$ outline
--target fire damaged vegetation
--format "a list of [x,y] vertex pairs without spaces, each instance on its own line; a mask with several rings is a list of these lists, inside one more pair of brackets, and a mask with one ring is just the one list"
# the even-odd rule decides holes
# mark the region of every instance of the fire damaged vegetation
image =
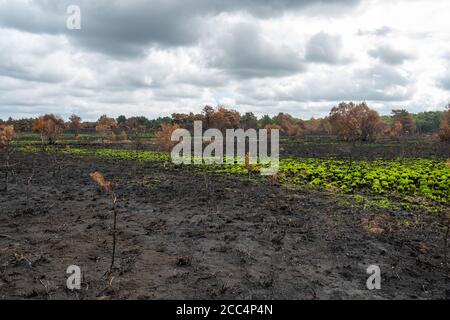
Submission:
[[[334,192],[347,193],[364,192],[375,194],[394,196],[401,199],[413,201],[422,198],[432,201],[429,206],[433,207],[439,204],[450,204],[450,169],[446,160],[417,159],[413,158],[408,159],[363,161],[359,160],[350,161],[346,160],[305,158],[299,159],[284,158],[280,162],[276,181],[302,186],[307,186],[319,188]],[[133,151],[124,149],[102,150],[72,148],[59,151],[65,154],[100,157],[123,160],[136,160],[147,162],[157,162],[166,163],[171,159],[169,154],[152,151],[145,151],[139,152],[137,158]],[[206,171],[224,174],[250,175],[257,176],[260,171],[260,165],[250,160],[251,155],[247,152],[244,164],[206,164],[186,167],[187,171],[192,168],[201,171]],[[29,153],[33,149],[27,149]]]
[[40,117],[34,122],[32,129],[34,133],[35,132],[39,134],[43,148],[46,141],[50,145],[54,145],[63,132],[65,128],[64,120],[52,114],[47,114]]
[[[10,178],[14,167],[14,179],[5,179],[9,192],[0,192],[0,298],[65,299],[236,299],[448,299],[449,263],[450,165],[448,144],[445,137],[449,112],[430,115],[431,123],[423,116],[396,109],[387,120],[363,103],[344,103],[335,107],[327,118],[303,120],[282,113],[258,118],[250,112],[243,114],[231,109],[206,107],[201,114],[178,114],[150,121],[142,117],[112,119],[106,115],[91,124],[74,115],[67,124],[52,114],[35,120],[35,134],[22,130],[22,122],[0,125],[0,150]],[[216,127],[222,132],[228,128],[259,129],[280,130],[281,136],[279,171],[268,178],[261,175],[262,165],[256,161],[257,155],[246,151],[244,161],[227,163],[180,165],[171,162],[172,134],[177,128],[192,131],[194,121],[201,121],[205,130]],[[65,288],[67,268],[70,264],[79,266],[83,273],[82,289],[74,292]],[[368,291],[366,268],[376,263],[382,271],[382,290]],[[426,129],[427,136],[419,134]]]
[[447,108],[447,111],[444,113],[441,124],[440,129],[439,135],[442,141],[449,143],[450,143],[450,104]]
[[90,173],[91,178],[96,182],[101,189],[108,193],[111,201],[111,209],[113,212],[113,217],[112,240],[112,245],[111,262],[109,272],[113,271],[115,259],[117,239],[117,205],[118,199],[115,190],[116,186],[114,182],[110,181],[107,181],[101,173],[97,171]]
[[[129,168],[134,165],[134,150],[106,150],[102,156],[85,151],[72,154],[64,148],[59,155],[69,169],[62,185],[57,185],[47,167],[47,157],[37,149],[34,153],[14,152],[13,161],[18,164],[16,181],[12,183],[9,194],[1,194],[0,237],[0,282],[2,298],[64,299],[162,299],[167,298],[224,299],[242,298],[265,299],[347,299],[351,298],[446,299],[448,251],[444,243],[446,232],[443,216],[429,212],[416,204],[390,197],[390,193],[336,192],[319,188],[301,188],[289,181],[273,184],[257,175],[238,174],[209,172],[206,191],[203,172],[177,166],[166,166],[161,153],[141,154],[138,171],[148,182],[143,186],[140,177],[130,176]],[[80,266],[84,274],[82,288],[78,293],[65,289],[66,268],[73,264]],[[374,263],[380,266],[383,275],[382,290],[370,291],[366,289],[366,267]],[[117,229],[113,234],[110,219],[113,208],[112,189],[120,200],[120,206],[116,205]],[[315,164],[302,165],[296,164],[285,169],[318,173],[321,169],[314,169]],[[32,166],[35,174],[26,194],[31,194],[30,206],[26,204],[25,188]],[[93,196],[93,182],[108,196]],[[111,273],[113,242],[114,233],[118,239]],[[113,177],[119,183],[114,189],[106,177]],[[104,276],[106,270],[109,275],[106,283]],[[436,163],[436,170],[444,169]]]
[[5,177],[4,184],[4,191],[8,191],[8,187],[9,179],[11,168],[11,157],[14,150],[14,142],[16,138],[16,134],[13,126],[0,125],[0,150],[4,158],[4,164],[3,169]]

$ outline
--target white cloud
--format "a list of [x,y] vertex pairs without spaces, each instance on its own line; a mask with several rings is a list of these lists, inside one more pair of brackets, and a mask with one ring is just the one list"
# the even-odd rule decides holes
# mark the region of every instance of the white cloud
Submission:
[[390,108],[403,106],[415,111],[443,108],[450,95],[450,61],[446,53],[450,52],[450,3],[446,0],[416,0],[376,1],[372,0],[310,1],[248,1],[148,0],[127,1],[77,0],[82,10],[82,31],[68,31],[65,27],[65,5],[74,1],[19,0],[15,1],[0,0],[0,118],[30,116],[51,112],[67,117],[74,112],[86,119],[95,119],[104,112],[113,116],[140,114],[151,117],[179,112],[200,111],[203,104],[226,103],[242,111],[254,111],[258,114],[288,112],[301,117],[324,115],[332,105],[342,100],[365,100],[382,112],[389,113]]

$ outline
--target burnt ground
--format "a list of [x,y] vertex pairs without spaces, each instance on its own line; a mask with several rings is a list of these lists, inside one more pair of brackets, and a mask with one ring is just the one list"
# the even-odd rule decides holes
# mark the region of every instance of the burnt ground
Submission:
[[313,142],[308,143],[286,142],[282,146],[281,150],[284,156],[297,157],[326,158],[332,157],[344,160],[365,160],[384,159],[415,158],[448,159],[450,156],[450,145],[433,138],[422,138],[418,139],[409,139],[405,141],[389,139],[375,143],[371,142],[348,143],[340,142],[321,143]]
[[[339,196],[311,190],[293,190],[256,178],[203,174],[150,163],[136,165],[132,162],[83,158],[65,155],[57,156],[63,165],[61,171],[49,169],[49,156],[16,153],[15,158],[15,174],[8,193],[0,193],[0,299],[445,299],[449,289],[444,266],[444,232],[437,224],[438,219],[426,213],[362,208],[343,201]],[[117,267],[112,276],[104,276],[110,262],[112,217],[108,196],[98,190],[88,175],[92,170],[100,170],[109,178],[113,177],[118,181],[119,208]],[[69,265],[79,265],[84,273],[82,290],[74,293],[66,289],[66,270]],[[382,290],[369,291],[366,287],[366,268],[373,264],[380,266],[382,274]],[[32,181],[28,182],[34,168]]]

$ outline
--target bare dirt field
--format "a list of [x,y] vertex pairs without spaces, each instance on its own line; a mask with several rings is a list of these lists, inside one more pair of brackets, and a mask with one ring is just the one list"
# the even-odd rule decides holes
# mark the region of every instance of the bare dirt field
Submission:
[[[61,155],[56,156],[63,165],[60,171],[49,169],[49,156],[45,154],[29,154],[15,153],[14,178],[7,193],[0,193],[0,299],[295,299],[444,299],[449,297],[444,258],[444,230],[438,226],[438,217],[419,211],[365,208],[331,193],[274,185],[260,177],[250,178],[237,176],[200,173],[156,164]],[[104,276],[110,264],[112,214],[108,197],[93,183],[88,174],[98,169],[108,177],[114,177],[119,184],[118,246],[116,268],[112,276]],[[71,292],[66,287],[66,268],[71,265],[80,265],[84,276],[81,292]],[[366,268],[374,264],[380,266],[382,274],[382,290],[368,291]]]

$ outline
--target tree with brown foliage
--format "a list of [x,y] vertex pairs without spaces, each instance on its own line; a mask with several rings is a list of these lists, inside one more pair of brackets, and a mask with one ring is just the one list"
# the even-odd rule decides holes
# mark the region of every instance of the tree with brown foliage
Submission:
[[70,122],[69,127],[74,133],[75,134],[75,138],[78,139],[79,137],[82,122],[80,117],[74,114],[69,118]]
[[282,132],[282,130],[281,126],[274,124],[269,124],[264,127],[264,129],[268,131],[267,132],[268,140],[271,141],[272,134],[272,130],[279,130],[277,131]]
[[285,113],[280,113],[275,117],[275,121],[282,129],[282,131],[287,137],[292,138],[294,137],[298,139],[301,135],[303,129],[305,129],[305,125],[303,121],[295,118],[289,114]]
[[122,130],[118,136],[117,137],[119,141],[124,141],[128,140],[128,136],[126,132]]
[[[215,109],[207,105],[203,110],[201,114],[196,114],[192,113],[187,114],[181,113],[176,113],[172,114],[172,123],[177,125],[181,128],[186,129],[191,132],[193,132],[195,121],[202,121],[204,130],[213,128],[218,129],[223,132],[227,129],[236,129],[241,127],[241,115],[235,110],[227,109],[221,105]],[[248,125],[254,125],[254,121],[256,118],[252,113],[247,114]]]
[[281,131],[282,130],[281,126],[273,124],[269,124],[265,126],[264,129],[266,129],[268,134],[270,135],[272,130],[277,130]]
[[378,113],[375,111],[369,108],[365,102],[358,104],[352,102],[348,103],[343,102],[337,106],[333,107],[330,114],[329,119],[333,134],[335,134],[341,139],[347,141],[366,141],[373,140],[380,134],[382,123]]
[[203,124],[205,121],[205,119],[204,115],[200,114],[195,114],[191,112],[190,114],[176,113],[172,114],[172,122],[182,128],[186,129],[191,132],[193,132],[194,126],[194,122],[197,121],[202,121]]
[[16,135],[14,130],[14,126],[10,125],[6,125],[2,124],[0,127],[0,151],[4,154],[5,164],[5,186],[4,190],[7,191],[8,187],[10,167],[10,161],[14,148],[14,142],[16,138]]
[[103,143],[104,142],[106,141],[104,140],[115,141],[116,137],[114,131],[117,127],[117,124],[115,120],[116,119],[110,118],[106,115],[102,115],[98,120],[96,126],[96,131],[99,135]]
[[239,112],[235,110],[227,109],[223,106],[219,106],[210,117],[210,128],[214,128],[219,130],[223,132],[227,129],[236,129],[240,127],[241,119]]
[[175,130],[180,129],[180,126],[177,124],[170,124],[162,123],[161,126],[160,130],[156,133],[156,143],[160,148],[161,149],[165,151],[169,151],[174,147],[176,143],[171,140],[172,134]]
[[145,131],[144,127],[140,124],[137,118],[134,117],[128,118],[125,123],[125,127],[127,131],[131,134],[132,140],[133,140],[136,152],[142,147],[141,134]]
[[393,122],[391,126],[384,132],[392,138],[397,138],[401,136],[403,132],[403,127],[401,123],[402,122],[397,121]]
[[324,117],[326,118],[320,119],[319,127],[318,128],[318,132],[324,134],[331,134],[332,132],[332,128],[328,117]]
[[55,143],[61,135],[65,129],[65,125],[64,120],[52,114],[45,114],[47,115],[40,116],[34,123],[32,128],[33,132],[38,132],[40,135],[43,146],[46,140],[51,145]]
[[312,134],[318,133],[319,130],[320,120],[313,117],[312,118],[306,121],[305,122],[305,132],[310,133],[314,133]]
[[447,107],[447,111],[443,114],[441,122],[439,135],[441,140],[445,142],[450,142],[450,103]]
[[401,110],[392,110],[392,117],[393,123],[397,122],[401,124],[402,129],[401,127],[400,135],[411,135],[415,133],[416,129],[416,125],[413,116],[407,111],[403,109]]

